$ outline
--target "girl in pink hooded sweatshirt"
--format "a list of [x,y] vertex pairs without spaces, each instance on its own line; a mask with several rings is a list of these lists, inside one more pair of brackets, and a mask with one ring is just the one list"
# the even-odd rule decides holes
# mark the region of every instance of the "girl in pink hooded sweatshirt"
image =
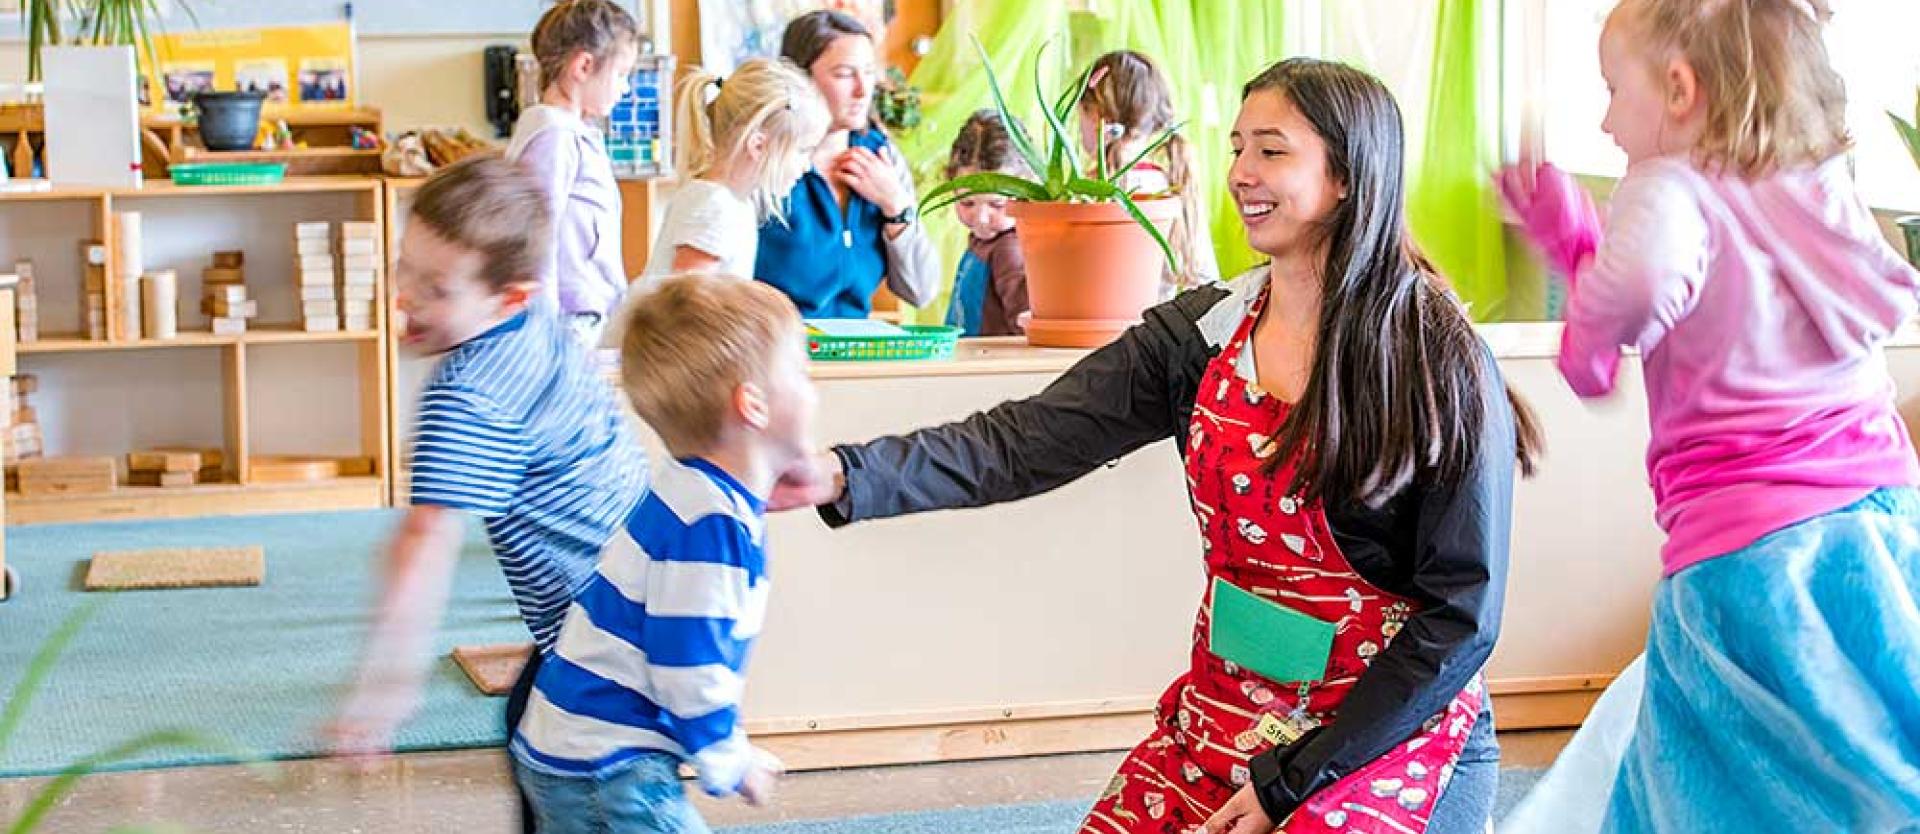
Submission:
[[1623,350],[1635,347],[1642,357],[1652,424],[1648,469],[1666,542],[1645,660],[1643,698],[1599,828],[1611,832],[1753,830],[1896,831],[1920,821],[1920,501],[1920,468],[1896,404],[1881,345],[1915,310],[1920,276],[1897,256],[1853,188],[1846,165],[1845,92],[1823,48],[1826,0],[1625,0],[1610,16],[1599,50],[1612,101],[1603,127],[1630,158],[1602,236],[1592,204],[1567,175],[1549,166],[1510,168],[1500,184],[1529,236],[1568,279],[1571,288],[1558,366],[1576,394],[1592,398],[1612,392]]

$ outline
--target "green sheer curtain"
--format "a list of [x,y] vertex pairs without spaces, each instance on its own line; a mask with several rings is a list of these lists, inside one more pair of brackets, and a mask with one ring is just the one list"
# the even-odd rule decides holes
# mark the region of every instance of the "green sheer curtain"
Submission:
[[1468,304],[1477,321],[1501,320],[1508,315],[1509,275],[1504,231],[1490,175],[1500,158],[1500,0],[1440,0],[1423,8],[1408,8],[1403,0],[1340,0],[1324,5],[1326,57],[1358,64],[1378,74],[1396,94],[1407,120],[1408,219],[1414,238]]
[[[1032,107],[1035,60],[1045,60],[1039,78],[1048,91],[1059,91],[1093,57],[1113,49],[1135,49],[1151,56],[1167,71],[1195,158],[1195,175],[1223,276],[1234,276],[1262,260],[1248,248],[1226,180],[1230,156],[1228,135],[1244,82],[1287,54],[1290,20],[1297,26],[1309,7],[1320,19],[1320,31],[1299,40],[1329,58],[1354,62],[1381,75],[1400,99],[1408,121],[1409,221],[1416,239],[1482,320],[1495,320],[1507,313],[1507,260],[1503,231],[1487,174],[1499,160],[1499,0],[1433,0],[1410,7],[1405,0],[1287,0],[1283,2],[1231,2],[1227,0],[1101,0],[1095,13],[1069,13],[1061,2],[1020,3],[959,0],[910,80],[923,91],[923,125],[896,139],[917,173],[922,193],[944,177],[944,163],[955,131],[975,109],[992,105],[987,83],[968,35],[976,33],[1031,130],[1041,123]],[[965,245],[964,230],[946,213],[927,220],[949,275]],[[911,315],[913,321],[939,321],[947,305],[944,297]]]
[[1432,83],[1422,140],[1423,152],[1409,184],[1409,223],[1417,240],[1469,304],[1477,321],[1496,321],[1506,317],[1508,280],[1504,229],[1490,174],[1500,160],[1499,51],[1499,3],[1495,0],[1441,0],[1432,63]]

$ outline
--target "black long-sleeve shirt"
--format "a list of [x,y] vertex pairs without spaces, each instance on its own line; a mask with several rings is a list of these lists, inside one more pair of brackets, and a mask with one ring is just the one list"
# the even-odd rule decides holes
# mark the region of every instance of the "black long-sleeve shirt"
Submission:
[[[1488,353],[1484,398],[1486,416],[1469,476],[1449,488],[1416,482],[1380,507],[1327,506],[1326,513],[1337,543],[1353,568],[1372,585],[1416,602],[1418,611],[1361,675],[1331,723],[1251,761],[1253,782],[1264,808],[1277,822],[1311,795],[1410,738],[1423,721],[1441,711],[1484,665],[1498,635],[1506,577],[1515,446],[1513,418],[1497,369]],[[835,449],[846,473],[846,491],[840,500],[819,510],[830,525],[939,509],[977,507],[1042,494],[1153,442],[1173,436],[1184,455],[1191,412],[1206,365],[1223,348],[1264,279],[1250,276],[1231,290],[1204,286],[1148,311],[1144,321],[1107,346],[1087,356],[1033,398],[1010,402],[951,424]]]

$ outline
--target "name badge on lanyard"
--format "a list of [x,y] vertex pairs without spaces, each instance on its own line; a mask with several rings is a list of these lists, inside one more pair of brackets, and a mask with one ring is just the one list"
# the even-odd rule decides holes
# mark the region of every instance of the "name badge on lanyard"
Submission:
[[854,245],[854,240],[851,229],[843,229],[842,239],[844,248],[851,249]]

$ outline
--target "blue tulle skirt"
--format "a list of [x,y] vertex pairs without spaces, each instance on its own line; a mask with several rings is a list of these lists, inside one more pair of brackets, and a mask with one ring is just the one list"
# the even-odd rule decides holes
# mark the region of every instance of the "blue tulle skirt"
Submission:
[[1637,726],[1624,754],[1602,830],[1615,833],[1743,831],[1920,832],[1920,495],[1911,489],[1883,489],[1844,509],[1780,530],[1739,551],[1692,566],[1665,580],[1656,592]]

